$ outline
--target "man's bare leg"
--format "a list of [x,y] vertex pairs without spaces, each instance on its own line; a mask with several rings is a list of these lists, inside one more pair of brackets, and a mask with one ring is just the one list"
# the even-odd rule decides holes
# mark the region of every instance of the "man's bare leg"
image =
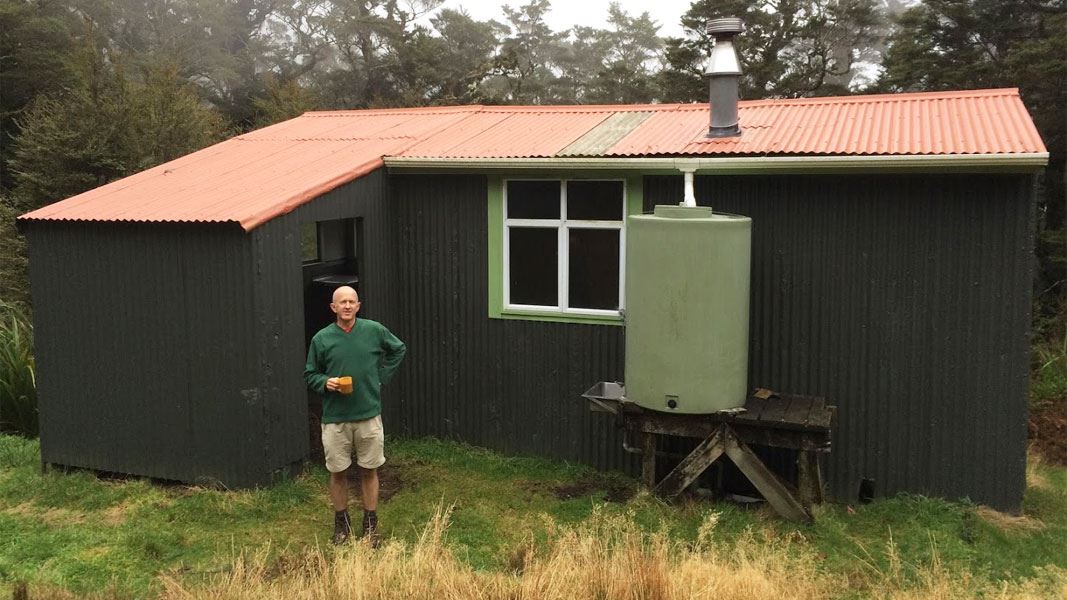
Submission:
[[362,523],[362,534],[374,548],[378,547],[380,540],[378,532],[378,521],[376,511],[379,495],[379,481],[377,469],[361,469],[361,490],[364,513]]
[[331,472],[328,487],[330,498],[335,511],[334,531],[332,543],[336,545],[341,544],[348,540],[351,533],[350,519],[347,510],[348,491],[347,486],[347,470],[336,473]]
[[362,504],[365,511],[376,511],[379,494],[379,481],[377,469],[369,469],[361,468],[361,486]]
[[330,473],[329,490],[329,494],[335,511],[341,511],[347,508],[348,501],[347,470],[335,473]]

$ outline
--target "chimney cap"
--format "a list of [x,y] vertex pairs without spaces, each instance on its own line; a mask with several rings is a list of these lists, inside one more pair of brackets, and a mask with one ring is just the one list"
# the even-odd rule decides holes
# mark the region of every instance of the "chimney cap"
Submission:
[[744,32],[743,23],[741,19],[736,17],[729,17],[727,18],[721,18],[708,21],[706,25],[706,32],[710,35],[718,37],[723,36],[731,36]]

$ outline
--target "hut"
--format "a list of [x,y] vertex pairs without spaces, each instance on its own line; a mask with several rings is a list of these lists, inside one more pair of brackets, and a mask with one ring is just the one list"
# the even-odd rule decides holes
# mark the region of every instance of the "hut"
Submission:
[[609,421],[591,416],[578,395],[593,381],[623,379],[622,281],[626,216],[682,201],[684,173],[694,173],[697,203],[752,218],[749,386],[830,397],[839,410],[833,450],[826,467],[829,494],[840,500],[854,499],[863,483],[875,496],[909,492],[972,500],[1002,509],[1018,509],[1024,490],[1035,179],[1048,154],[1015,89],[740,102],[740,136],[708,138],[708,104],[625,106],[475,106],[314,112],[229,140],[24,215],[18,221],[28,240],[38,355],[41,452],[45,463],[239,487],[265,484],[309,455],[308,397],[301,377],[307,338],[324,320],[325,294],[339,282],[358,282],[366,316],[384,322],[409,345],[408,358],[382,399],[389,434],[457,439],[513,454],[546,456],[632,471],[637,466]]

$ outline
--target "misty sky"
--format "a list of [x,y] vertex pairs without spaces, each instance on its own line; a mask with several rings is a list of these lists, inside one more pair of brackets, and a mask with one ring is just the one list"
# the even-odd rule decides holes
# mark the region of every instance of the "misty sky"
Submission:
[[[554,0],[550,11],[546,17],[546,22],[554,31],[563,31],[577,24],[604,28],[610,0]],[[660,26],[659,33],[661,37],[671,36],[682,37],[680,17],[690,6],[693,0],[617,0],[621,7],[633,17],[647,11],[652,19]],[[454,9],[463,8],[474,18],[481,21],[492,19],[505,21],[501,6],[506,4],[516,7],[525,4],[525,0],[504,1],[500,0],[445,0],[441,7]]]

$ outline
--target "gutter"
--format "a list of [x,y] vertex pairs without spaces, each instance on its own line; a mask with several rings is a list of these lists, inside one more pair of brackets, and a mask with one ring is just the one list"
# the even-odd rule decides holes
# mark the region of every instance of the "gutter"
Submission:
[[698,173],[733,172],[831,172],[893,169],[925,171],[934,170],[960,170],[991,169],[1010,171],[1035,171],[1047,165],[1049,154],[1045,152],[1029,153],[995,154],[828,156],[813,155],[809,156],[681,157],[551,157],[525,158],[432,158],[397,156],[383,158],[386,167],[392,170],[454,170],[458,171],[481,170],[624,170],[673,172],[693,170]]

